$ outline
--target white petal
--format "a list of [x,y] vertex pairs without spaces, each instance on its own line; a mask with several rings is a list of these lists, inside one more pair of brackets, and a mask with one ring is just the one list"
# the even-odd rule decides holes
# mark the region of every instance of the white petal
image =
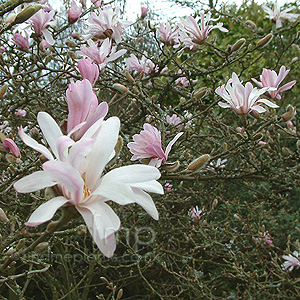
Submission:
[[[119,229],[120,225],[120,219],[111,208],[111,207],[102,201],[95,201],[81,205],[75,206],[84,219],[90,232],[93,237],[98,235],[101,240],[105,240],[106,239],[113,234]],[[96,244],[98,242],[95,240]]]
[[134,183],[130,184],[130,187],[137,188],[141,189],[147,192],[157,193],[158,194],[164,194],[164,190],[161,184],[157,181],[155,180],[153,180],[151,181],[139,183]]
[[158,212],[152,199],[150,195],[139,189],[134,188],[133,190],[135,195],[135,202],[144,208],[147,213],[156,220],[158,220],[159,219]]
[[128,166],[127,166],[116,168],[106,174],[105,175],[102,180],[116,181],[124,183],[136,183],[147,182],[152,180],[156,180],[160,178],[160,171],[156,168],[151,166],[143,165],[130,165]]
[[28,221],[25,224],[25,225],[33,227],[37,226],[50,220],[54,215],[57,210],[62,206],[69,201],[69,200],[64,197],[60,196],[52,199],[44,203],[37,208],[30,217]]
[[44,112],[39,112],[37,118],[40,127],[46,140],[53,152],[58,159],[57,142],[58,138],[63,135],[59,127],[53,118],[48,114]]
[[53,186],[57,184],[57,182],[56,182],[43,171],[38,171],[34,173],[24,177],[16,182],[14,185],[14,187],[18,193],[28,193],[32,192],[37,191],[44,188]]

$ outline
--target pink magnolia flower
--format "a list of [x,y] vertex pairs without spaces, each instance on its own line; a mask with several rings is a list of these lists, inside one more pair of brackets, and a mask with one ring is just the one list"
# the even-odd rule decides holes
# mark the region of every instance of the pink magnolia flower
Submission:
[[266,231],[263,233],[259,232],[259,233],[261,237],[257,238],[256,237],[257,241],[261,242],[262,241],[269,246],[273,243],[271,239],[271,236],[269,232],[267,231]]
[[98,46],[98,42],[96,43],[91,40],[88,40],[87,43],[89,47],[81,46],[80,51],[77,52],[77,54],[82,55],[88,57],[94,62],[99,65],[100,70],[103,70],[108,62],[113,61],[117,59],[121,56],[126,53],[127,50],[123,49],[118,51],[116,51],[116,46],[112,47],[111,46],[111,42],[108,38],[103,41],[103,42],[99,48]]
[[44,39],[43,39],[40,44],[41,45],[39,45],[41,50],[43,50],[43,51],[51,46],[51,44],[50,44]]
[[82,81],[76,81],[76,83],[71,83],[68,88],[66,94],[66,101],[68,105],[69,115],[68,113],[67,128],[67,132],[70,133],[77,126],[81,124],[82,126],[77,131],[73,133],[73,138],[76,140],[80,139],[87,130],[96,122],[100,119],[105,117],[108,111],[108,104],[105,102],[103,102],[98,105],[98,101],[97,97],[93,91],[91,83],[86,78]]
[[296,267],[300,265],[299,257],[299,253],[296,251],[294,251],[293,254],[285,255],[281,256],[286,260],[282,265],[283,269],[290,271],[291,271]]
[[160,26],[158,30],[159,37],[162,42],[167,45],[174,46],[172,45],[178,44],[178,29],[174,30],[169,22],[165,22],[167,23],[160,23]]
[[216,28],[224,32],[228,32],[228,30],[223,27],[223,23],[218,23],[215,25],[209,25],[208,23],[211,21],[215,21],[218,19],[211,19],[211,15],[209,12],[205,15],[202,10],[200,13],[200,27],[196,20],[191,16],[187,16],[185,19],[181,17],[181,21],[178,25],[180,30],[179,38],[187,47],[191,49],[199,45],[203,44],[208,37],[208,35],[212,30]]
[[262,113],[266,111],[266,109],[259,105],[262,103],[272,108],[278,108],[279,106],[266,99],[260,99],[259,97],[271,88],[265,87],[259,90],[257,88],[253,88],[253,85],[249,82],[246,83],[245,88],[241,83],[236,73],[232,73],[232,78],[228,80],[227,84],[217,88],[216,93],[224,99],[228,103],[220,102],[217,104],[223,108],[230,108],[234,110],[237,114],[242,115],[248,114],[252,111]]
[[297,81],[295,80],[292,81],[286,84],[279,88],[280,83],[285,79],[290,70],[286,70],[286,66],[282,66],[280,69],[278,76],[277,73],[273,70],[263,68],[262,76],[261,74],[260,77],[261,82],[260,82],[254,78],[251,79],[260,87],[270,87],[274,89],[268,91],[268,92],[273,99],[278,98],[276,99],[281,99],[281,94],[282,92],[290,89],[295,85]]
[[45,40],[51,45],[55,44],[54,43],[54,40],[49,30],[48,29],[49,26],[53,26],[56,25],[56,20],[53,20],[55,13],[56,12],[52,9],[50,12],[46,12],[42,9],[41,9],[29,19],[31,21],[33,29],[34,29],[34,34],[37,36],[44,36]]
[[28,34],[25,30],[25,34],[26,36],[25,38],[19,33],[18,32],[14,34],[12,40],[13,38],[14,43],[18,46],[23,49],[29,49],[29,39]]
[[92,12],[88,20],[89,24],[88,28],[89,32],[85,37],[86,40],[93,38],[100,39],[110,38],[114,39],[117,44],[121,42],[122,38],[123,29],[130,24],[130,22],[119,19],[118,14],[119,16],[119,8],[113,8],[110,6],[106,6],[101,10],[99,10],[99,15],[96,15],[96,13]]
[[70,24],[72,24],[76,22],[80,16],[82,12],[82,7],[77,5],[77,4],[74,0],[71,2],[71,6],[69,10],[68,8],[68,19]]
[[135,70],[139,72],[145,71],[145,74],[148,74],[155,69],[155,64],[149,59],[148,59],[143,55],[140,61],[138,59],[134,54],[131,54],[129,58],[127,58],[125,62],[126,62],[127,68],[129,70]]
[[[14,188],[21,193],[28,193],[49,187],[56,186],[59,191],[54,198],[42,204],[34,211],[25,225],[34,227],[51,220],[57,210],[63,206],[74,206],[84,220],[95,242],[102,253],[108,257],[112,257],[116,247],[115,233],[120,227],[120,219],[106,202],[113,201],[121,205],[137,203],[143,207],[154,219],[158,220],[158,213],[154,203],[148,192],[163,194],[163,187],[156,181],[160,176],[160,172],[154,167],[142,165],[134,165],[117,168],[110,171],[103,175],[104,168],[114,155],[114,148],[118,139],[120,123],[118,117],[111,117],[106,121],[100,120],[76,143],[67,136],[63,136],[57,123],[46,113],[42,112],[38,114],[38,122],[46,140],[58,159],[51,159],[42,165],[43,170],[29,175],[21,179],[14,184]],[[25,134],[21,132],[21,137],[27,145],[47,156],[52,155],[48,149]]]
[[195,208],[190,209],[189,214],[188,212],[189,216],[194,220],[192,221],[199,221],[203,215],[203,210],[199,209],[201,210],[199,210],[198,206],[193,207]]
[[149,9],[148,7],[142,7],[141,10],[141,19],[143,19],[147,16]]
[[164,189],[169,192],[173,190],[173,185],[169,183],[167,183],[164,185]]
[[21,109],[17,109],[15,113],[15,115],[21,117],[25,117],[27,113],[26,111]]
[[4,140],[2,144],[1,144],[3,148],[5,148],[7,150],[16,157],[19,158],[21,157],[21,155],[20,151],[18,147],[12,139],[8,138],[7,138],[5,139]]
[[166,122],[172,125],[176,125],[175,126],[183,122],[184,120],[184,118],[183,117],[179,117],[175,114],[171,115],[173,116],[167,115],[166,118]]
[[88,79],[92,85],[94,85],[98,79],[99,75],[99,69],[97,65],[93,63],[88,59],[81,59],[78,64],[78,68],[83,79]]
[[131,159],[132,161],[140,159],[150,159],[149,165],[154,166],[158,168],[167,161],[168,156],[171,149],[174,144],[183,133],[183,132],[178,133],[173,139],[167,146],[165,151],[163,151],[161,143],[161,134],[159,130],[155,127],[145,122],[143,129],[140,134],[135,134],[133,137],[134,142],[131,142],[127,145],[130,151],[133,155]]
[[282,21],[287,21],[294,22],[298,18],[299,14],[291,13],[288,12],[297,7],[291,7],[282,11],[280,11],[280,8],[278,4],[276,2],[273,7],[273,10],[265,5],[262,5],[263,10],[269,15],[267,17],[276,23],[276,28],[278,28],[282,27]]

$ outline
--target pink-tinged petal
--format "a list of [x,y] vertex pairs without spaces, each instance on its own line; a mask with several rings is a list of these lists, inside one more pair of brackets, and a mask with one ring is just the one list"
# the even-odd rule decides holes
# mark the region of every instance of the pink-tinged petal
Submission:
[[160,194],[164,194],[164,190],[162,186],[159,182],[155,180],[151,180],[151,181],[136,183],[129,183],[130,187],[135,188],[141,189],[147,192]]
[[220,107],[225,108],[231,108],[231,105],[227,104],[229,103],[220,102],[219,100],[218,104]]
[[86,224],[92,236],[98,235],[101,240],[105,240],[106,239],[117,231],[120,227],[120,220],[111,207],[104,202],[95,200],[93,202],[80,205],[76,206],[76,207],[79,212],[83,217]]
[[55,160],[54,159],[50,151],[44,146],[40,144],[29,136],[29,135],[26,134],[22,128],[20,128],[18,133],[23,142],[30,147],[44,155],[47,159],[51,160]]
[[55,42],[49,30],[48,29],[45,29],[41,30],[47,43],[51,45],[54,45]]
[[259,87],[263,87],[263,84],[254,78],[252,78],[252,81],[258,85]]
[[14,185],[15,190],[20,193],[28,193],[33,192],[49,187],[53,186],[57,184],[54,180],[43,171],[38,171],[34,173],[24,177],[16,182]]
[[84,126],[85,126],[86,122],[83,122],[77,125],[71,130],[69,131],[67,135],[68,137],[72,136],[72,134],[79,130]]
[[103,122],[98,134],[93,148],[86,158],[87,163],[85,167],[86,173],[86,184],[92,191],[96,188],[104,168],[108,162],[110,160],[119,135],[120,121],[117,117],[112,117]]
[[276,104],[266,99],[259,99],[258,102],[263,103],[272,108],[277,108],[280,107]]
[[139,183],[146,182],[159,179],[160,177],[160,173],[158,169],[157,168],[145,165],[131,165],[127,166],[116,168],[107,173],[102,179],[104,181],[106,180],[111,181],[115,181],[124,183],[128,184],[135,183]]
[[158,212],[154,203],[150,195],[149,195],[140,189],[133,188],[133,190],[135,197],[135,202],[145,209],[145,210],[150,216],[156,220],[158,220],[159,219]]
[[103,122],[103,118],[100,119],[93,124],[84,134],[81,139],[90,138],[95,138],[101,127]]
[[259,112],[257,113],[262,113],[266,111],[267,110],[259,105],[256,105],[252,107],[252,110]]
[[95,191],[93,191],[92,195],[100,195],[106,199],[107,200],[111,200],[121,205],[126,205],[135,202],[135,198],[131,188],[126,184],[119,182],[114,181],[102,180],[100,184]]
[[150,166],[152,166],[158,168],[161,166],[163,159],[155,158],[153,158],[153,160],[152,158],[148,164]]
[[94,140],[92,139],[81,139],[73,145],[74,146],[70,149],[68,157],[69,163],[77,170],[81,173],[81,167],[84,160],[87,155],[91,150],[94,143]]
[[39,112],[37,116],[37,120],[40,127],[46,140],[55,156],[58,157],[57,144],[58,139],[63,135],[59,127],[55,121],[48,113],[44,112]]
[[57,143],[57,147],[59,160],[64,161],[68,160],[67,159],[68,153],[69,146],[70,147],[76,143],[73,140],[67,136],[62,136],[58,139]]
[[19,158],[21,157],[21,155],[20,151],[18,147],[12,139],[8,138],[7,138],[3,141],[2,146],[3,147],[6,149],[16,157]]
[[25,224],[27,226],[34,227],[44,223],[48,221],[53,217],[57,210],[69,201],[69,200],[64,197],[60,196],[58,197],[53,198],[39,206],[32,214],[29,219]]
[[[291,70],[286,70],[286,67],[285,66],[281,66],[278,76],[278,78],[277,75],[276,76],[277,77],[276,82],[275,80],[274,85],[276,87],[278,87],[281,82],[282,82],[289,72]],[[276,72],[274,73],[276,74]]]
[[282,92],[290,89],[295,85],[297,81],[295,80],[292,81],[284,85],[278,89],[278,93],[281,93]]
[[183,132],[181,132],[177,134],[169,143],[166,148],[165,155],[167,160],[168,156],[168,155],[171,149],[174,144],[183,134]]
[[79,172],[74,168],[66,162],[56,161],[49,161],[43,164],[43,168],[46,174],[63,187],[64,195],[71,200],[74,204],[77,203],[77,204],[82,200],[83,192],[84,182]]

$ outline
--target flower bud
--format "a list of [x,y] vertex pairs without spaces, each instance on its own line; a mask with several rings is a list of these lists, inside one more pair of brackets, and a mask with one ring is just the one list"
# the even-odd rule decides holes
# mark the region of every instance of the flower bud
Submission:
[[16,252],[16,250],[12,247],[10,247],[5,254],[6,256],[10,256]]
[[16,247],[16,250],[20,250],[21,249],[25,246],[26,238],[22,238],[21,241],[20,239]]
[[290,103],[287,107],[286,111],[281,117],[285,122],[289,121],[295,116],[296,112],[296,107],[293,107]]
[[127,79],[129,83],[134,84],[135,82],[135,81],[131,74],[127,71],[125,71],[125,74]]
[[192,98],[197,99],[195,100],[201,99],[204,95],[205,97],[206,91],[207,93],[207,88],[205,87],[203,87],[197,90],[193,93]]
[[179,168],[180,164],[180,163],[181,162],[177,161],[173,163],[167,163],[163,164],[162,168],[163,167],[166,170],[170,172],[173,172],[175,171]]
[[263,136],[263,134],[262,133],[258,133],[252,137],[252,138],[253,141],[257,141],[261,139]]
[[129,91],[125,86],[121,84],[115,83],[114,85],[113,83],[113,88],[114,88],[118,91],[122,93],[127,93]]
[[9,220],[6,215],[4,211],[0,208],[0,219],[5,222],[8,222]]
[[35,248],[35,250],[39,251],[40,252],[44,251],[44,250],[48,249],[49,243],[47,242],[41,242],[43,243],[39,243]]
[[208,154],[204,154],[190,163],[186,170],[190,172],[194,172],[198,170],[204,166],[209,160],[210,159],[210,155]]
[[1,143],[5,141],[4,140],[6,139],[6,136],[2,133],[0,131],[0,141]]
[[257,42],[257,48],[263,47],[267,45],[272,39],[273,37],[273,35],[274,34],[270,33],[263,38]]
[[1,87],[0,92],[0,99],[2,99],[2,98],[5,94],[7,90],[8,86],[9,85],[5,84]]
[[243,47],[246,41],[246,39],[244,38],[239,39],[232,47],[231,50],[233,52],[238,50]]
[[87,229],[86,225],[82,224],[78,226],[77,229],[77,234],[80,235],[85,235],[87,233]]
[[215,209],[218,204],[218,200],[216,199],[215,198],[212,204],[212,209]]
[[77,44],[78,43],[76,43],[72,40],[71,39],[67,39],[65,43],[66,43],[67,46],[72,48],[76,48]]
[[6,154],[6,155],[5,157],[8,162],[13,164],[17,164],[21,162],[21,160],[13,155],[11,154]]
[[290,155],[294,155],[294,152],[293,151],[286,147],[282,147],[282,150],[285,154]]
[[123,140],[121,136],[119,136],[116,144],[114,150],[115,152],[115,156],[116,158],[119,154],[123,146]]
[[20,24],[26,21],[36,13],[42,8],[42,5],[38,4],[32,4],[34,5],[29,5],[24,8],[16,17],[12,23],[12,25]]
[[256,25],[253,21],[249,20],[246,20],[244,24],[249,27],[253,29],[257,26]]

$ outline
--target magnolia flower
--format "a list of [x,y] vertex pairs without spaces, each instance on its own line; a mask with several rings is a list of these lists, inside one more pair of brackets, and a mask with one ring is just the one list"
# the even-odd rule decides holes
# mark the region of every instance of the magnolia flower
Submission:
[[291,271],[296,267],[300,265],[299,257],[299,253],[296,251],[294,251],[293,254],[285,255],[281,256],[286,260],[282,265],[283,269],[290,271]]
[[71,6],[69,10],[68,8],[68,17],[69,23],[73,24],[74,23],[77,21],[80,16],[82,12],[82,7],[77,5],[77,4],[74,0],[71,2]]
[[143,19],[147,16],[149,9],[148,7],[142,7],[141,10],[141,19]]
[[208,37],[208,35],[212,30],[216,28],[224,32],[228,32],[228,30],[223,27],[223,23],[218,23],[215,25],[207,25],[211,21],[215,21],[218,19],[211,19],[211,14],[207,12],[206,16],[202,10],[200,13],[201,22],[200,20],[200,27],[196,20],[191,16],[187,16],[184,20],[184,18],[179,19],[182,21],[178,24],[179,30],[180,28],[179,38],[188,48],[192,49],[197,46],[203,44]]
[[158,168],[167,161],[168,156],[171,149],[174,144],[183,133],[183,132],[178,133],[173,139],[167,146],[165,151],[163,151],[161,143],[161,134],[159,130],[155,127],[145,122],[143,129],[140,134],[135,134],[133,137],[134,142],[131,142],[127,145],[130,151],[133,155],[131,159],[132,161],[140,159],[150,159],[149,165],[154,166]]
[[266,111],[260,104],[263,103],[270,107],[274,108],[278,108],[279,106],[266,99],[260,99],[259,97],[271,88],[265,87],[259,90],[257,88],[253,88],[252,84],[249,82],[247,82],[244,88],[237,75],[233,71],[232,78],[228,80],[227,84],[217,88],[216,93],[224,99],[228,103],[220,102],[217,104],[223,108],[230,108],[234,110],[238,114],[242,115],[250,113],[252,111],[262,113]]
[[267,231],[266,231],[263,233],[259,232],[259,233],[261,237],[255,239],[260,242],[262,241],[268,245],[269,246],[273,243],[271,239],[271,236],[269,232]]
[[100,119],[105,117],[108,111],[108,104],[105,102],[103,102],[98,105],[98,101],[97,97],[93,91],[91,83],[86,78],[82,81],[76,81],[76,83],[70,83],[69,87],[66,93],[66,101],[68,105],[69,115],[68,113],[67,128],[67,132],[70,133],[77,126],[81,124],[81,128],[73,133],[73,138],[76,140],[80,139],[87,130],[96,122]]
[[286,66],[282,66],[280,69],[278,76],[277,73],[273,70],[263,68],[262,76],[261,74],[260,77],[261,82],[260,82],[254,78],[251,79],[260,87],[270,87],[274,89],[268,91],[268,92],[273,99],[278,98],[276,99],[281,99],[281,93],[292,88],[295,83],[296,85],[297,80],[294,80],[284,85],[280,88],[278,87],[285,78],[289,72],[291,70],[286,70]]
[[[174,114],[171,116],[167,115],[166,118],[166,122],[172,125],[177,125],[183,122],[184,120],[184,118],[183,117],[179,117],[175,114]],[[181,126],[182,128],[182,125]]]
[[92,38],[101,39],[110,38],[114,39],[117,44],[121,42],[122,38],[121,36],[124,28],[130,24],[130,22],[119,19],[118,14],[119,16],[119,8],[113,8],[110,6],[106,6],[101,10],[99,10],[99,16],[92,12],[88,20],[89,24],[88,28],[89,32],[85,37],[87,40]]
[[95,84],[99,76],[99,69],[97,65],[92,63],[89,59],[83,59],[79,61],[78,66],[79,71],[83,79],[88,79],[91,83],[93,85]]
[[44,36],[46,42],[52,45],[54,44],[54,40],[49,30],[48,29],[49,26],[53,26],[56,25],[57,20],[53,20],[55,13],[54,9],[49,12],[46,12],[42,9],[41,9],[29,19],[31,21],[33,29],[34,29],[34,34],[37,36]]
[[20,129],[20,136],[26,144],[46,156],[50,160],[43,164],[43,171],[38,171],[21,179],[14,184],[15,189],[21,193],[28,193],[54,186],[59,190],[57,196],[39,206],[33,213],[25,225],[34,227],[49,221],[60,207],[68,205],[74,206],[84,220],[95,242],[102,253],[108,257],[112,256],[116,247],[115,233],[120,227],[120,221],[118,217],[106,202],[111,200],[121,205],[136,203],[140,204],[154,219],[158,220],[158,213],[151,197],[145,192],[151,192],[163,194],[163,187],[156,181],[160,176],[160,172],[154,167],[142,165],[134,165],[117,168],[103,175],[104,168],[114,155],[114,148],[118,139],[120,123],[118,117],[112,117],[105,121],[101,119],[89,129],[77,143],[63,135],[55,121],[46,112],[39,112],[37,119],[44,136],[56,158],[55,160],[49,150],[44,146],[39,144]]
[[164,185],[164,189],[169,192],[173,190],[173,185],[169,183],[167,183]]
[[206,168],[211,171],[219,170],[220,169],[224,169],[226,166],[225,165],[227,161],[227,159],[223,159],[223,160],[220,158],[218,158],[216,162],[210,162],[208,166]]
[[21,117],[25,117],[27,113],[26,111],[21,109],[17,109],[15,113],[15,115]]
[[174,30],[169,22],[165,22],[167,23],[160,23],[160,26],[158,30],[159,37],[160,39],[164,44],[172,46],[178,43],[178,29]]
[[199,210],[198,206],[195,207],[191,209],[190,209],[189,213],[188,213],[191,218],[195,221],[199,221],[203,215],[203,210]]
[[265,5],[262,5],[263,10],[269,15],[267,17],[276,23],[276,28],[278,28],[282,27],[282,20],[284,21],[288,21],[293,22],[298,18],[299,14],[291,13],[288,12],[297,7],[293,7],[286,9],[285,9],[282,11],[280,11],[280,7],[279,7],[278,3],[275,3],[273,7],[273,10]]
[[19,158],[21,157],[21,155],[20,151],[18,147],[12,139],[8,138],[6,138],[1,145],[1,146],[7,150],[16,157]]
[[29,49],[29,41],[28,34],[25,30],[25,34],[26,36],[25,38],[19,33],[18,32],[14,34],[12,39],[16,45],[23,49]]
[[94,62],[99,65],[100,70],[103,70],[108,62],[113,61],[120,57],[121,56],[126,53],[127,50],[123,49],[116,52],[116,46],[112,47],[111,46],[111,42],[108,38],[103,41],[103,42],[99,48],[98,46],[98,42],[96,43],[91,40],[88,40],[87,43],[89,47],[81,46],[80,51],[77,52],[77,54],[82,55],[88,57]]
[[126,62],[127,68],[129,70],[135,70],[139,72],[145,72],[145,74],[149,74],[151,71],[155,69],[155,64],[149,59],[148,59],[143,55],[141,60],[139,61],[137,57],[133,54],[131,54],[129,58],[127,58],[125,62]]

